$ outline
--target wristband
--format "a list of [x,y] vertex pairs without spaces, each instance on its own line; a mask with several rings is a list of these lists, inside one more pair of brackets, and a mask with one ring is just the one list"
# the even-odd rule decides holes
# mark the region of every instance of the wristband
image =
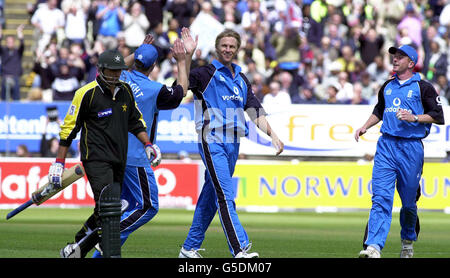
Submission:
[[64,167],[65,163],[65,159],[63,158],[56,158],[55,162],[57,163],[61,163]]

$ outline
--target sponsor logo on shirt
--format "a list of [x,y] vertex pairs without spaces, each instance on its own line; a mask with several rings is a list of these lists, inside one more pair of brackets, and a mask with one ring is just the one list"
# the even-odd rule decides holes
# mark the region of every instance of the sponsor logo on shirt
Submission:
[[[394,106],[386,107],[384,111],[385,112],[391,112],[396,113],[400,107],[401,103],[401,100],[397,97],[395,98],[394,98],[392,103],[393,105]],[[410,109],[403,109],[406,110],[410,113],[412,113],[412,110]]]
[[98,118],[106,117],[112,115],[112,108],[109,108],[98,112]]
[[231,95],[222,96],[222,99],[225,101],[233,101],[237,100],[238,101],[243,102],[243,98],[239,95],[239,91],[237,87],[233,87],[233,89],[234,95],[229,96]]
[[394,97],[393,104],[395,106],[400,106],[401,102],[401,101],[397,96],[395,99]]
[[235,100],[242,102],[243,102],[243,98],[239,96],[233,95],[229,96],[229,95],[225,96],[222,96],[222,99],[225,101],[237,101]]

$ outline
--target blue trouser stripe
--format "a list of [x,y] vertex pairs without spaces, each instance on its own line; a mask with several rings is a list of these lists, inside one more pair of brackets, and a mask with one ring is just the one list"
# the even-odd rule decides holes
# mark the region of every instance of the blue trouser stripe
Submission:
[[141,208],[136,209],[130,213],[126,213],[127,216],[121,220],[120,229],[121,233],[126,230],[133,226],[137,222],[138,222],[141,217],[143,217],[152,206],[150,195],[150,188],[145,168],[141,167],[137,167],[140,188],[142,193],[141,198],[143,204]]
[[228,241],[235,255],[241,251],[239,240],[236,234],[233,223],[231,219],[230,212],[230,208],[228,207],[224,192],[223,193],[222,187],[217,175],[209,148],[208,144],[206,142],[202,142],[204,154],[206,165],[216,192],[218,205],[219,209],[219,215]]
[[231,252],[234,256],[242,250],[241,246],[245,247],[248,243],[248,237],[238,218],[234,201],[235,191],[232,181],[232,176],[237,158],[239,149],[239,144],[223,144],[202,142],[199,146],[200,153],[207,169],[205,172],[205,181],[197,203],[192,224],[187,237],[183,245],[185,249],[199,249],[204,239],[205,233],[218,209],[220,220]]
[[[120,226],[120,232],[121,244],[123,245],[130,234],[143,225],[150,221],[157,213],[159,208],[158,201],[158,191],[154,174],[150,167],[144,167],[126,166],[125,172],[126,172],[123,184],[121,198],[127,200],[129,204],[129,206],[126,211],[122,214]],[[100,253],[97,250],[92,257],[101,257]]]

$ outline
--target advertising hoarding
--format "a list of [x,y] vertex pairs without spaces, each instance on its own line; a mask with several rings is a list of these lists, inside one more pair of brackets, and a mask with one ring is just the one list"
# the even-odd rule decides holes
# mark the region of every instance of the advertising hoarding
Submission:
[[[0,206],[5,207],[13,207],[21,204],[29,200],[34,191],[48,182],[48,171],[53,159],[10,158],[12,159],[0,159]],[[176,161],[166,161],[154,169],[155,176],[158,187],[160,207],[171,207],[190,208],[196,205],[198,194],[198,188],[202,175],[201,166],[197,163],[184,163]],[[40,206],[94,206],[93,194],[86,176],[85,176],[57,194]],[[66,162],[65,168],[69,168],[80,162],[69,158]]]

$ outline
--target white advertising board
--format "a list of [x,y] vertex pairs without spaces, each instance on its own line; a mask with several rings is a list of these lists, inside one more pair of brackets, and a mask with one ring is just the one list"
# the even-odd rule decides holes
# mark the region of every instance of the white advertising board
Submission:
[[[355,157],[362,156],[367,153],[375,153],[376,145],[380,132],[382,122],[371,128],[357,143],[354,138],[355,131],[363,125],[373,111],[373,105],[292,105],[281,109],[276,107],[264,107],[269,114],[267,117],[270,124],[285,145],[283,155],[302,156],[346,156]],[[450,106],[444,106],[444,113],[446,120],[446,125],[432,125],[429,136],[423,140],[425,150],[425,157],[433,158],[446,157],[446,151],[450,151]],[[267,136],[251,125],[249,137],[241,139],[241,153],[250,154],[273,154],[274,150]]]

